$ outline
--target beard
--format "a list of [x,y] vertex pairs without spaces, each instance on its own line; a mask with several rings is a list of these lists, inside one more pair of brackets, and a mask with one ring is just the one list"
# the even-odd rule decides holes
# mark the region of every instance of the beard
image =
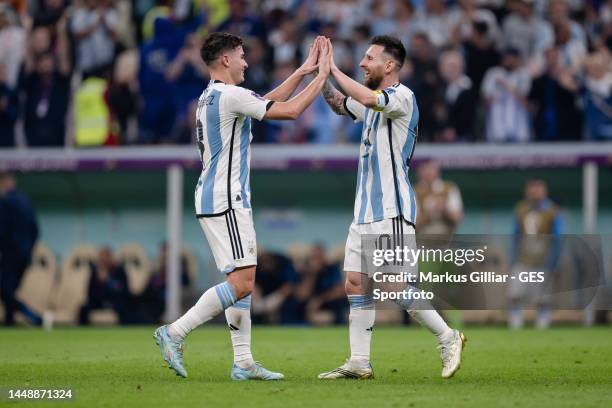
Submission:
[[376,90],[379,86],[382,81],[383,77],[381,76],[374,76],[371,72],[368,77],[364,80],[364,85],[367,87],[372,90]]

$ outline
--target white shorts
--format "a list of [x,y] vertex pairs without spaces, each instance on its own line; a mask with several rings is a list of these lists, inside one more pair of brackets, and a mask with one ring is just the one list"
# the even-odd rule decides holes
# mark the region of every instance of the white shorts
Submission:
[[[416,248],[415,230],[413,225],[405,220],[402,216],[390,218],[371,223],[361,224],[352,223],[349,230],[345,248],[344,271],[351,272],[368,273],[368,271],[362,271],[362,235],[385,235],[389,238],[388,242],[392,242],[398,245],[403,241],[403,245],[412,248]],[[412,239],[401,241],[402,236],[411,236]]]
[[217,266],[220,272],[227,274],[238,268],[249,266],[257,265],[257,256],[256,237],[251,209],[232,209],[222,214],[208,217],[200,216],[198,218],[210,247]]

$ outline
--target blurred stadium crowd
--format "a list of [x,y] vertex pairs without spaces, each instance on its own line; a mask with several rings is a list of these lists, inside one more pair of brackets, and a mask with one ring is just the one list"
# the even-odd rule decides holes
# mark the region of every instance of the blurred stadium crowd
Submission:
[[[612,139],[612,0],[599,0],[251,0],[0,0],[0,146],[83,146],[136,144],[189,143],[192,138],[195,101],[208,81],[207,70],[198,56],[203,35],[218,30],[233,32],[246,38],[248,68],[245,86],[263,94],[288,76],[298,65],[314,36],[321,33],[333,39],[337,64],[348,74],[360,80],[359,62],[372,35],[391,34],[403,39],[409,55],[401,76],[403,82],[415,91],[420,108],[420,140],[431,142],[475,141],[505,142]],[[253,127],[255,142],[292,143],[335,143],[360,141],[360,127],[345,118],[335,116],[320,97],[297,122],[263,122]]]
[[[114,249],[108,246],[97,247],[89,244],[78,244],[60,258],[41,241],[33,249],[29,266],[22,271],[13,293],[8,293],[7,285],[3,285],[0,308],[0,317],[8,326],[21,322],[31,325],[151,324],[163,321],[167,295],[166,244],[162,243],[156,256],[151,258],[139,244],[125,243]],[[253,295],[253,321],[258,323],[279,324],[333,324],[344,323],[348,309],[338,251],[327,251],[320,245],[295,244],[285,255],[263,250],[259,251],[256,283]],[[201,295],[197,282],[200,267],[194,254],[185,248],[181,255],[182,308],[186,308]],[[16,273],[3,268],[3,283]]]

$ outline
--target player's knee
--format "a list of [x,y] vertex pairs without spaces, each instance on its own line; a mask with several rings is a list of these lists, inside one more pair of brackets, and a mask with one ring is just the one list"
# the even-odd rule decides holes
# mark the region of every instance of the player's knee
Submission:
[[347,276],[347,278],[345,282],[345,291],[347,295],[360,294],[364,293],[363,292],[363,288],[362,284],[361,279],[356,279],[353,277]]
[[234,290],[237,299],[241,299],[249,295],[253,291],[254,285],[254,279],[243,279],[239,280],[234,280],[231,284]]

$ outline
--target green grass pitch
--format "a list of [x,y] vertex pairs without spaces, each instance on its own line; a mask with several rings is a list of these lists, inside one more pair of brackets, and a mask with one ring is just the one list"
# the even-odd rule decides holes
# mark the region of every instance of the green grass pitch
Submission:
[[[558,328],[547,331],[527,330],[513,331],[497,328],[468,328],[465,332],[468,338],[461,369],[452,380],[440,379],[440,364],[433,337],[421,328],[375,328],[372,346],[372,356],[376,379],[371,380],[323,382],[315,378],[319,372],[332,369],[344,361],[348,353],[347,329],[343,327],[331,328],[284,328],[254,327],[253,348],[255,357],[271,369],[283,371],[287,379],[281,382],[231,382],[229,372],[232,360],[229,333],[223,326],[209,326],[198,329],[190,335],[186,343],[185,361],[190,377],[182,380],[163,366],[161,356],[152,338],[153,328],[59,329],[47,332],[32,329],[0,330],[0,388],[73,388],[74,401],[58,403],[64,407],[126,406],[149,407],[374,407],[526,407],[612,407],[612,328]],[[52,406],[57,404],[18,402],[9,406]]]

